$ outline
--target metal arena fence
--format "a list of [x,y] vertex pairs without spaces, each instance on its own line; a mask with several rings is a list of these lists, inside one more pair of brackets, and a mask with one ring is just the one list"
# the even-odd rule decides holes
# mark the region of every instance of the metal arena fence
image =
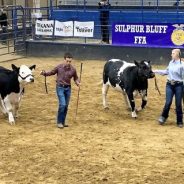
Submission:
[[[133,0],[129,1],[125,0],[109,0],[109,2],[112,6],[116,6],[129,7],[127,6],[133,7],[137,7],[146,6],[150,7],[157,6],[163,7],[170,6],[168,7],[177,6],[183,6],[184,2],[183,0]],[[51,3],[52,4],[53,4],[59,6],[75,5],[80,6],[97,6],[98,2],[99,1],[93,0],[59,0],[54,4],[52,0]]]
[[[75,43],[90,44],[103,44],[102,37],[109,37],[109,44],[111,44],[111,27],[114,22],[135,23],[176,23],[180,24],[184,22],[184,0],[133,0],[129,1],[123,0],[109,0],[110,5],[108,9],[109,15],[105,15],[107,20],[102,22],[103,16],[102,9],[100,9],[97,1],[91,0],[58,0],[55,5],[53,0],[50,0],[50,7],[43,7],[38,9],[18,6],[10,6],[2,7],[6,13],[8,18],[8,22],[7,31],[3,33],[3,28],[1,28],[1,35],[0,40],[3,44],[0,48],[0,55],[2,55],[24,51],[26,51],[25,45],[25,41],[29,39],[38,40],[50,40],[54,41]],[[79,21],[83,22],[88,21],[94,21],[94,34],[93,38],[89,38],[71,37],[72,36],[65,37],[50,35],[52,36],[39,36],[35,34],[35,23],[37,18],[32,16],[33,12],[38,12],[42,15],[38,20],[47,20],[70,21]],[[5,37],[6,38],[5,45],[3,42]]]
[[[26,40],[34,37],[34,20],[35,20],[32,16],[32,12],[36,11],[38,9],[29,8],[25,8],[21,6],[4,6],[0,7],[1,12],[0,13],[0,51],[0,62],[1,62],[18,59],[26,56]],[[42,18],[45,19],[49,19],[48,14],[49,16],[49,8],[47,7],[45,8],[41,8],[38,10],[42,12]],[[3,15],[4,13],[3,18],[2,17],[2,13]]]

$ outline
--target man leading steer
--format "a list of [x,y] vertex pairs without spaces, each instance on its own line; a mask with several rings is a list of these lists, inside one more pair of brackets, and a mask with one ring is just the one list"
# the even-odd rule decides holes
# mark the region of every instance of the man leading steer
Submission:
[[73,78],[76,85],[79,86],[80,84],[77,74],[76,70],[71,64],[73,58],[71,54],[70,53],[66,53],[64,56],[64,62],[55,67],[54,69],[49,72],[45,72],[44,69],[41,73],[41,75],[45,76],[49,76],[57,74],[56,86],[56,90],[59,102],[59,105],[57,119],[57,124],[58,128],[60,128],[69,127],[67,126],[69,125],[65,124],[65,121],[68,109],[69,102],[71,94],[71,79]]

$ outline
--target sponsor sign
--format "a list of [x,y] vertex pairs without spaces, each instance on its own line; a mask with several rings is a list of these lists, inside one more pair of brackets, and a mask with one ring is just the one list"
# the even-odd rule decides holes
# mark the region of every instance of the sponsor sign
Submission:
[[118,23],[114,23],[112,26],[112,44],[115,45],[131,46],[136,47],[150,47],[171,48],[173,47],[184,48],[184,24],[138,24]]
[[82,22],[74,21],[74,36],[77,37],[93,37],[94,33],[94,22]]

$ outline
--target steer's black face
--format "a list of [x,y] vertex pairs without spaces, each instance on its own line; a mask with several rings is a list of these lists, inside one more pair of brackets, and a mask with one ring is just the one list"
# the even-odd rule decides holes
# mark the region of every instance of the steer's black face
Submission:
[[135,64],[138,68],[138,75],[141,77],[148,78],[146,79],[153,78],[155,77],[155,75],[152,70],[152,68],[150,62],[150,61],[143,60],[143,62],[142,60],[139,64],[137,61],[134,61]]

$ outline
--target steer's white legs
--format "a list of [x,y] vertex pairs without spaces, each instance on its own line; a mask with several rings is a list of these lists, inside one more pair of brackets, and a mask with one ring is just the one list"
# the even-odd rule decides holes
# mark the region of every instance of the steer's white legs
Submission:
[[14,124],[15,122],[13,114],[13,108],[7,96],[4,100],[5,107],[7,110],[9,122],[10,124]]
[[107,84],[103,84],[102,90],[103,104],[104,108],[107,109],[108,109],[107,96],[108,91],[109,87],[109,85]]
[[20,96],[15,96],[14,99],[14,117],[17,118],[18,116],[18,112],[20,105],[21,100],[23,96],[21,93]]
[[136,111],[133,111],[132,114],[132,118],[137,118],[137,116]]
[[128,95],[129,102],[131,106],[132,116],[132,118],[137,118],[136,110],[135,107],[135,103],[133,95],[134,94],[130,91],[131,92],[127,92],[127,97]]
[[0,109],[5,116],[7,113],[6,108],[5,108],[3,100],[0,100]]

